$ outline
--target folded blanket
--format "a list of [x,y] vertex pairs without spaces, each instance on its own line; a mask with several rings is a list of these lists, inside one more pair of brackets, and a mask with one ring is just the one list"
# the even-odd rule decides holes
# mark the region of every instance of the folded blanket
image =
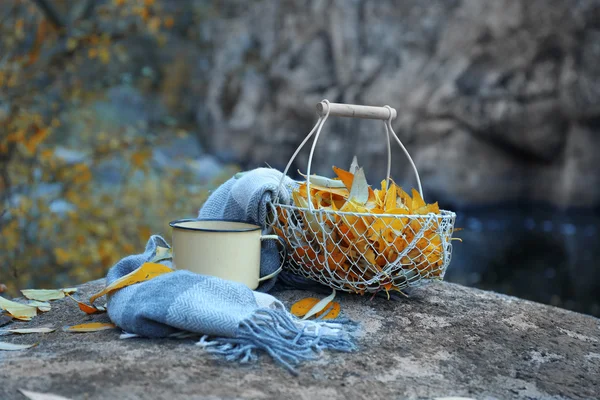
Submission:
[[[258,350],[266,351],[272,358],[292,371],[300,361],[316,358],[322,350],[350,351],[355,347],[348,333],[349,323],[300,320],[286,311],[282,303],[270,295],[251,290],[242,284],[181,270],[159,276],[151,280],[124,288],[109,296],[107,311],[112,321],[126,332],[148,337],[176,337],[186,333],[194,333],[202,336],[198,344],[210,352],[224,355],[226,359],[246,362],[256,359]],[[198,214],[201,219],[223,219],[243,221],[260,225],[266,233],[273,200],[278,194],[280,203],[290,203],[291,191],[296,183],[288,178],[282,178],[281,172],[272,169],[261,168],[236,175],[216,190],[209,198]],[[133,271],[155,256],[157,246],[170,247],[160,236],[151,236],[143,253],[126,257],[109,270],[107,277],[107,285]],[[279,251],[273,242],[270,247],[264,246],[261,255],[261,277],[278,270],[280,263]],[[260,290],[267,291],[275,284],[273,279],[261,285]]]
[[[110,319],[124,331],[147,337],[168,337],[184,332],[196,333],[203,336],[197,344],[210,352],[223,355],[228,360],[247,362],[255,360],[259,350],[265,351],[276,361],[291,371],[302,361],[317,358],[322,350],[352,351],[355,347],[347,331],[348,326],[342,323],[300,320],[286,311],[282,303],[268,294],[253,291],[242,284],[181,270],[159,276],[151,280],[126,287],[109,296],[107,309]],[[107,285],[136,269],[154,257],[157,246],[169,247],[163,238],[153,235],[148,242],[144,253],[126,257],[109,270],[107,277]]]
[[[273,203],[278,193],[280,203],[291,204],[291,192],[297,185],[294,181],[277,170],[269,168],[258,168],[253,170],[236,174],[211,194],[199,212],[198,219],[209,219],[241,221],[258,225],[263,227],[263,234],[269,234],[269,218],[273,217]],[[281,262],[277,243],[273,241],[266,241],[262,243],[260,277],[266,276],[276,271],[279,267]],[[259,286],[258,291],[267,292],[272,288],[276,281],[277,277],[264,282]]]

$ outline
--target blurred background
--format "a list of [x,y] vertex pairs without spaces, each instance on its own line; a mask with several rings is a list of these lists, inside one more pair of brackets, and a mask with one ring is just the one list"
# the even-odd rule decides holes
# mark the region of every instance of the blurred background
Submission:
[[[395,106],[400,116],[392,124],[419,167],[426,200],[457,212],[463,244],[456,242],[447,280],[517,296],[600,316],[599,222],[600,207],[600,0],[255,0],[1,0],[0,9],[0,281],[11,296],[20,288],[69,286],[104,276],[110,266],[125,255],[141,251],[151,232],[170,237],[169,220],[195,216],[209,192],[237,171],[269,165],[280,170],[316,121],[315,104],[324,98],[334,102]],[[377,121],[330,118],[315,152],[316,173],[331,175],[331,165],[347,167],[356,154],[372,185],[384,178],[386,165],[383,123]],[[401,149],[394,148],[392,177],[406,188],[416,183]],[[306,171],[308,150],[302,152],[291,169]]]

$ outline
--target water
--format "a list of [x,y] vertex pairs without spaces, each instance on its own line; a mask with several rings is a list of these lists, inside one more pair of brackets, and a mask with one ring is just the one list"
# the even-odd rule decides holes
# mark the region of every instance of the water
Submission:
[[560,212],[544,207],[522,207],[514,206],[464,210],[457,212],[456,226],[465,229],[454,235],[463,239],[463,243],[454,242],[453,258],[446,275],[446,280],[466,285],[499,292],[600,317],[600,244],[599,239],[600,211],[578,211]]

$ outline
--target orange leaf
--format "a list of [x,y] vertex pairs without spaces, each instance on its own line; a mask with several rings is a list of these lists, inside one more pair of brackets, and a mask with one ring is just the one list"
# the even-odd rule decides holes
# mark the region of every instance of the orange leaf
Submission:
[[[319,302],[320,300],[316,298],[305,298],[293,304],[290,310],[292,314],[298,317],[302,317],[307,314],[309,310]],[[328,311],[328,313],[322,319],[336,319],[340,312],[340,304],[337,302],[333,302],[328,305],[328,308],[321,311],[314,316],[319,317],[325,312]]]
[[87,314],[94,314],[98,313],[105,312],[105,311],[98,309],[94,307],[81,302],[77,300],[70,295],[66,294],[67,296],[77,303],[80,309]]
[[335,166],[332,166],[333,170],[339,179],[343,182],[345,187],[349,190],[351,190],[354,177],[354,174],[345,170],[342,169]]

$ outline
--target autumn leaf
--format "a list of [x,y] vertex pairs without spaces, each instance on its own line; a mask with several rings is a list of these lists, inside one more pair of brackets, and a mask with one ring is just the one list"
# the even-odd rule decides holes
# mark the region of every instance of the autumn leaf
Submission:
[[[321,300],[312,297],[310,298],[305,298],[293,304],[289,311],[293,314],[298,317],[305,317],[313,307],[315,307]],[[324,306],[322,310],[313,315],[318,318],[326,312],[328,313],[322,319],[336,319],[340,312],[340,303],[328,301]]]
[[22,334],[43,333],[50,333],[55,331],[55,329],[46,327],[40,327],[36,328],[30,328],[10,329],[0,330],[0,336],[11,334]]
[[0,342],[0,351],[16,351],[28,349],[37,345],[37,343],[33,344],[15,344],[3,342]]
[[37,308],[35,307],[5,299],[5,298],[0,296],[0,308],[8,312],[13,318],[21,320],[28,321],[37,315]]
[[27,298],[31,300],[41,301],[42,302],[64,298],[66,293],[73,293],[78,290],[75,288],[65,288],[63,289],[27,289],[21,290],[21,293]]
[[87,323],[71,326],[67,326],[62,329],[66,332],[77,333],[94,332],[106,330],[115,329],[116,325],[112,323],[91,322],[93,323]]
[[140,267],[128,274],[115,281],[100,292],[93,295],[90,299],[90,303],[93,304],[96,299],[104,295],[108,294],[125,287],[152,279],[163,274],[173,272],[171,268],[161,264],[147,262]]
[[87,314],[94,314],[103,312],[107,311],[103,308],[101,309],[88,305],[77,300],[73,297],[71,295],[67,295],[68,297],[77,303],[80,310],[86,313]]

